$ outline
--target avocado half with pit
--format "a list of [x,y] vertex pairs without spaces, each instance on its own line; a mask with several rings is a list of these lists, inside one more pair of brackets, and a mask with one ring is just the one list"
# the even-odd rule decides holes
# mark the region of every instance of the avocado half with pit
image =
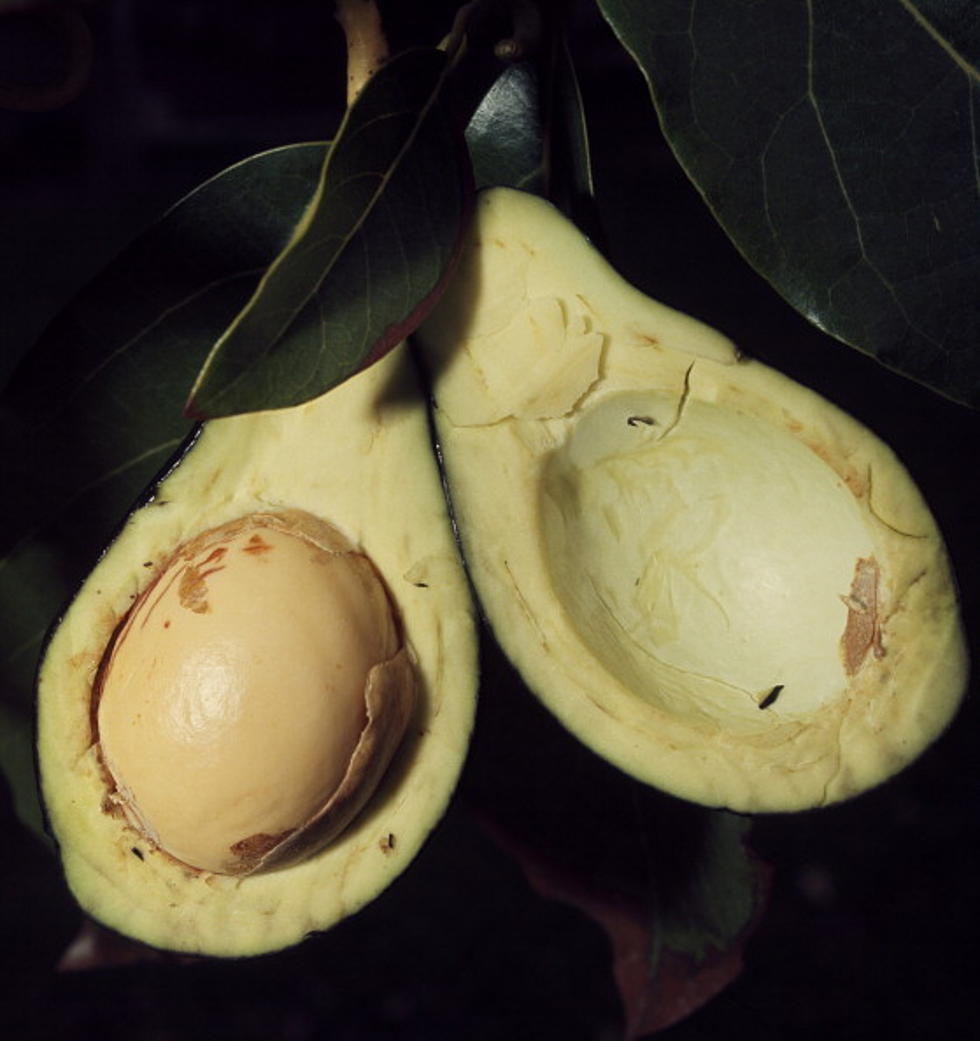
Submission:
[[954,583],[938,527],[904,467],[873,433],[819,396],[758,362],[741,360],[731,343],[715,331],[646,297],[624,282],[566,219],[538,197],[496,188],[484,194],[455,282],[417,335],[432,378],[436,428],[464,557],[495,637],[539,699],[585,744],[638,779],[692,801],[744,811],[793,811],[841,800],[883,781],[921,752],[950,721],[964,688],[967,666]]
[[407,866],[446,808],[464,758],[474,714],[477,670],[473,618],[468,588],[452,532],[416,373],[404,346],[321,398],[295,408],[211,421],[111,543],[52,634],[38,674],[38,753],[43,799],[70,886],[85,911],[112,928],[157,947],[236,957],[278,949],[332,925],[374,898]]

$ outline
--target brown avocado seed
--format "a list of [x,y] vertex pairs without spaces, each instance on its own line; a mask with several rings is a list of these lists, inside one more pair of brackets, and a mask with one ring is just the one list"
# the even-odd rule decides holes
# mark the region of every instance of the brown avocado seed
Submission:
[[238,875],[285,864],[315,852],[347,826],[374,791],[403,735],[415,701],[414,671],[391,600],[371,561],[328,523],[301,511],[253,514],[205,532],[176,549],[116,628],[101,662],[94,687],[93,725],[112,790],[106,805],[160,849],[188,866],[208,872]]

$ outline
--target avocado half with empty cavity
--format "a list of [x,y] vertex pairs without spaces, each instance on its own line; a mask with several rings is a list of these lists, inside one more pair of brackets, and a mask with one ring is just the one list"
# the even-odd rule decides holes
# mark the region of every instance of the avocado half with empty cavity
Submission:
[[332,925],[376,896],[407,866],[445,809],[464,759],[474,712],[477,670],[472,609],[431,444],[427,413],[410,359],[402,346],[364,372],[307,405],[210,422],[112,542],[53,632],[38,672],[38,756],[44,802],[70,887],[85,910],[107,925],[148,944],[177,950],[234,957],[278,949]]
[[471,577],[497,640],[543,703],[582,741],[631,775],[687,799],[742,811],[789,811],[842,800],[884,780],[922,751],[951,719],[965,686],[967,666],[953,578],[935,521],[904,467],[875,435],[826,400],[756,361],[740,360],[730,341],[706,326],[645,297],[622,280],[571,224],[543,200],[511,190],[495,188],[484,194],[456,279],[417,335],[432,377],[436,426],[455,517]]

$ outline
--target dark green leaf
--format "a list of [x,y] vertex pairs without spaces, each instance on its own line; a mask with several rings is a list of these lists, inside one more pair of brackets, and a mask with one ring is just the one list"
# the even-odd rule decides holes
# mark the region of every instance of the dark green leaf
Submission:
[[947,49],[953,59],[960,62],[966,71],[973,70],[974,78],[980,62],[980,7],[975,0],[901,0],[909,12],[936,41],[938,45]]
[[648,78],[661,121],[674,150],[723,226],[748,259],[794,306],[829,333],[877,357],[881,362],[958,400],[980,405],[980,173],[976,129],[980,119],[980,24],[974,4],[907,1],[883,6],[873,0],[825,0],[793,5],[777,0],[709,4],[672,0],[650,5],[640,0],[598,0],[604,14]]
[[181,412],[186,390],[211,344],[248,298],[263,270],[287,241],[313,191],[326,148],[321,143],[279,149],[239,163],[199,188],[128,248],[66,308],[20,365],[0,400],[0,457],[4,461],[0,494],[0,678],[4,690],[23,701],[30,697],[37,655],[45,631],[130,506],[189,433],[190,425]]
[[473,174],[478,188],[499,184],[541,194],[544,184],[541,106],[538,99],[537,72],[529,62],[521,61],[505,69],[474,113],[467,130],[467,143],[473,163]]
[[476,188],[501,185],[541,194],[543,187],[543,143],[537,70],[530,62],[520,62],[509,66],[503,71],[474,114],[466,130],[466,139],[473,165]]
[[565,33],[558,33],[553,42],[549,73],[548,119],[549,161],[549,197],[588,234],[595,235],[594,188],[588,129],[577,73]]
[[0,1020],[4,1024],[4,1037],[30,1037],[33,1033],[39,1006],[36,999],[42,992],[49,1001],[51,970],[78,929],[81,915],[64,882],[61,866],[49,846],[15,819],[0,782],[0,827],[4,836],[2,861],[0,865],[0,890],[5,898],[0,901],[0,934],[5,940],[4,985],[0,994]]
[[532,695],[489,637],[481,648],[481,684],[486,692],[468,763],[463,793],[496,840],[515,858],[538,894],[575,906],[603,928],[610,941],[611,966],[625,1014],[625,1038],[639,1037],[683,1018],[723,989],[740,973],[743,945],[762,915],[768,896],[768,870],[745,848],[749,819],[683,802],[642,785],[607,764],[564,730]]
[[755,914],[758,895],[757,869],[747,855],[745,843],[749,830],[749,819],[722,811],[707,811],[701,816],[696,855],[691,857],[689,874],[677,884],[662,885],[656,896],[655,935],[657,948],[653,964],[660,952],[669,951],[689,957],[696,966],[702,964],[711,953],[729,948],[747,927]]
[[216,343],[197,378],[188,408],[191,414],[210,417],[301,403],[329,389],[395,344],[414,328],[444,277],[459,237],[466,194],[462,151],[442,96],[450,66],[444,52],[413,50],[396,57],[371,78],[348,112],[324,165],[318,190],[291,241],[267,272],[251,300]]
[[7,780],[14,811],[21,822],[45,842],[50,842],[44,827],[35,774],[34,739],[31,714],[25,710],[0,701],[0,772]]

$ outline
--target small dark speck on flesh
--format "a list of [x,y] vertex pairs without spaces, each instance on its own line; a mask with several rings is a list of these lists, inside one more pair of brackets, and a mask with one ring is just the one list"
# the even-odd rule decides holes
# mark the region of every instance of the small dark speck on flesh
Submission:
[[758,709],[766,709],[772,706],[775,702],[784,688],[784,685],[779,684],[773,687],[771,691],[759,702]]

